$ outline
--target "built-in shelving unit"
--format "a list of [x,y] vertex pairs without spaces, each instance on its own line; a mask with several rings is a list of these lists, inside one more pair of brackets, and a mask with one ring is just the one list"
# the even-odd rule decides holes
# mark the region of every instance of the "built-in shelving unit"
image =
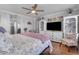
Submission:
[[76,35],[76,39],[78,39],[78,25],[79,27],[78,23],[79,25],[78,18],[79,16],[77,15],[72,16],[64,17],[64,38],[66,38],[67,34],[72,33]]
[[[39,23],[39,32],[42,34],[47,34],[52,38],[51,41],[60,42],[61,42],[63,36],[62,33],[63,35],[63,30],[59,31],[47,30],[47,23],[53,22],[63,22],[63,20],[61,19],[56,19],[52,20],[54,19],[51,19],[47,20],[40,20]],[[63,27],[62,25],[61,27]],[[64,23],[62,23],[62,24],[63,24]]]

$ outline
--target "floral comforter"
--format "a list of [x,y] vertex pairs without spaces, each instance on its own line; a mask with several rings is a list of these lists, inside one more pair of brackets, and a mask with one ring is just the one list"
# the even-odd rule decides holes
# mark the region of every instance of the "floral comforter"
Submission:
[[38,47],[42,47],[41,46],[43,43],[39,40],[35,40],[37,39],[26,36],[18,34],[12,35],[4,33],[6,34],[4,34],[0,33],[0,54],[5,54],[3,55],[7,54],[8,56],[8,54],[13,55],[25,55],[23,54],[28,55],[38,54],[34,52],[36,52],[36,49],[39,50]]

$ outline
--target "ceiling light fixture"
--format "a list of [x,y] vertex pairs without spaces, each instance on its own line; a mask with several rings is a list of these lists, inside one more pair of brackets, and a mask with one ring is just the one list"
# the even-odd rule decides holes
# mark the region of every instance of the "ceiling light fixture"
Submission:
[[43,12],[44,10],[37,9],[38,7],[37,3],[36,5],[35,3],[30,9],[28,8],[22,7],[22,9],[25,9],[30,11],[26,13],[28,14],[32,13],[33,14],[38,15],[38,12]]
[[32,10],[32,13],[36,13],[36,11],[34,10]]

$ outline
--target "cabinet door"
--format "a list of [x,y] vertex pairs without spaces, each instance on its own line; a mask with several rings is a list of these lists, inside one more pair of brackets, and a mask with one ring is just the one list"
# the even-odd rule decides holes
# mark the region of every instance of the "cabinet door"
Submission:
[[39,21],[39,31],[44,31],[44,21]]
[[61,42],[62,36],[62,32],[53,32],[52,35],[52,41]]
[[41,26],[40,25],[41,31],[44,31],[44,22],[42,20],[40,24]]
[[77,29],[78,31],[79,34],[79,15],[78,18],[78,26],[77,24],[78,27]]
[[39,23],[39,32],[46,31],[46,21],[45,20],[41,20]]
[[64,21],[64,37],[66,38],[67,35],[66,34],[72,33],[76,33],[76,26],[77,28],[76,23],[76,19],[77,21],[76,17],[67,17],[69,18],[65,18]]
[[65,19],[64,28],[65,26],[64,31],[65,29],[65,33],[76,33],[76,19],[74,18],[69,18]]

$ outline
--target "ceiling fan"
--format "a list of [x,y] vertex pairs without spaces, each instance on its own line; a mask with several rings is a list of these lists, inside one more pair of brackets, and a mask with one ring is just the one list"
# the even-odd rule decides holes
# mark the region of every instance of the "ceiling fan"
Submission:
[[79,11],[79,8],[69,8],[66,10],[68,14],[72,14],[74,12]]
[[38,5],[36,4],[34,4],[30,9],[28,8],[22,7],[22,9],[29,10],[29,12],[27,14],[33,13],[32,14],[38,15],[38,12],[44,12],[44,10],[41,10],[37,9]]

